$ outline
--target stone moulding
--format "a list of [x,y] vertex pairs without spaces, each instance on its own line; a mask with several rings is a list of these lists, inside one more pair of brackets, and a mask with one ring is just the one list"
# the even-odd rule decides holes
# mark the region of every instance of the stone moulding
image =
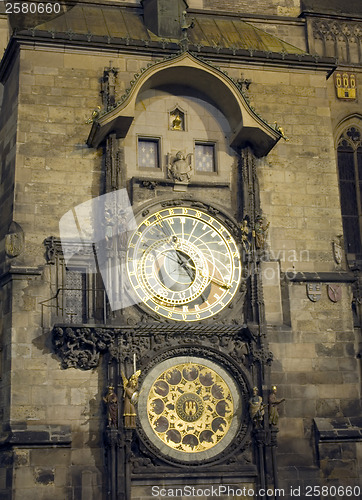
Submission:
[[254,363],[269,364],[272,360],[272,355],[258,340],[247,326],[215,324],[209,325],[176,325],[147,323],[136,326],[127,326],[116,328],[104,327],[96,325],[54,325],[52,332],[52,340],[55,353],[60,359],[62,368],[76,368],[84,370],[94,369],[98,366],[100,355],[108,353],[111,358],[118,359],[122,357],[132,363],[134,354],[139,359],[147,360],[156,352],[179,345],[188,346],[192,345],[205,347],[226,354],[237,363],[241,363],[249,369]]
[[332,271],[330,272],[295,272],[293,276],[285,275],[284,278],[286,281],[295,282],[332,282],[351,283],[356,281],[357,279],[352,273],[344,271]]
[[234,132],[230,141],[230,146],[236,149],[251,143],[257,156],[264,156],[271,150],[281,137],[280,133],[264,121],[249,104],[239,87],[228,75],[219,68],[187,51],[175,56],[167,57],[150,65],[136,75],[129,88],[115,108],[96,118],[92,126],[87,142],[90,147],[97,147],[102,143],[109,133],[115,132],[118,138],[126,137],[135,115],[136,100],[141,91],[161,85],[170,85],[188,81],[189,85],[216,101],[230,123],[231,128]]
[[3,448],[8,449],[12,447],[26,447],[26,448],[34,446],[39,447],[70,447],[72,440],[70,425],[40,425],[35,424],[30,426],[18,424],[20,425],[13,425],[9,431],[3,433],[0,437],[0,449]]
[[334,418],[315,418],[314,420],[315,432],[317,444],[324,443],[329,443],[345,441],[355,441],[362,442],[362,417],[336,417]]
[[55,326],[53,329],[53,343],[55,350],[62,361],[61,364],[63,368],[77,368],[85,370],[89,370],[98,366],[100,354],[110,349],[113,346],[115,330],[111,330],[107,328],[67,326]]

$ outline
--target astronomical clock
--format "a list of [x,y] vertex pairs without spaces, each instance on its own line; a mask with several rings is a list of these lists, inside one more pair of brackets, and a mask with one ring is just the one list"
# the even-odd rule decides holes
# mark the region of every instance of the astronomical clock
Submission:
[[250,417],[249,400],[255,380],[256,336],[246,324],[245,309],[247,282],[243,267],[246,255],[240,225],[223,209],[200,200],[184,197],[175,197],[157,201],[140,208],[136,215],[136,227],[129,235],[127,252],[124,258],[128,284],[128,292],[136,305],[123,312],[124,325],[118,338],[116,362],[110,376],[111,381],[123,378],[123,394],[119,421],[123,453],[118,452],[124,487],[123,496],[130,497],[131,485],[146,480],[154,480],[162,474],[186,474],[191,481],[200,477],[223,477],[235,482],[256,476],[257,472],[251,438],[253,423]]
[[132,286],[138,297],[140,303],[161,317],[176,321],[197,322],[212,318],[228,306],[239,289],[242,275],[240,251],[233,235],[223,219],[217,218],[195,204],[170,205],[166,202],[152,211],[145,210],[137,229],[130,239],[127,257],[127,271]]
[[[112,303],[103,313],[104,324],[82,328],[58,328],[54,330],[55,345],[65,364],[87,369],[96,367],[101,353],[107,353],[107,371],[103,399],[106,407],[105,432],[106,469],[108,476],[108,498],[125,500],[139,496],[134,487],[179,481],[185,484],[249,484],[262,486],[273,467],[265,466],[265,406],[258,392],[265,388],[266,366],[272,358],[266,347],[260,269],[261,256],[268,224],[263,218],[257,193],[257,157],[266,155],[280,137],[279,132],[265,123],[249,107],[235,82],[215,67],[185,52],[168,60],[151,64],[135,77],[134,88],[127,91],[118,106],[95,116],[87,143],[93,147],[103,147],[105,154],[105,190],[107,194],[127,189],[132,213],[132,228],[125,223],[123,210],[105,211],[104,265],[97,261],[109,297],[106,278],[109,285],[127,306],[111,311]],[[193,92],[186,86],[182,95],[178,95],[180,83],[188,79],[194,84]],[[154,127],[151,107],[164,122]],[[129,228],[120,235],[116,226]],[[97,251],[98,239],[89,252]]]

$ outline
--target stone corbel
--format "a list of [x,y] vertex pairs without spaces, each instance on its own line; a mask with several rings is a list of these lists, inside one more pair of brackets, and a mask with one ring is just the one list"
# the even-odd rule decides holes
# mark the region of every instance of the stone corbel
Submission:
[[99,360],[101,354],[112,350],[115,334],[115,330],[111,329],[92,327],[79,327],[67,325],[53,327],[52,335],[53,345],[56,353],[61,360],[61,364],[63,368],[68,368],[72,367],[85,370],[89,370],[97,367]]

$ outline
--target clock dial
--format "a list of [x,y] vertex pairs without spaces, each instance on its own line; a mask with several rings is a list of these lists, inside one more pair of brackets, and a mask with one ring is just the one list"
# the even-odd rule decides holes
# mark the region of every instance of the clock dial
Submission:
[[211,360],[198,356],[187,356],[171,357],[156,365],[149,371],[140,387],[138,405],[138,415],[144,437],[166,457],[189,463],[213,459],[231,445],[239,431],[243,410],[242,399],[236,381],[223,367]]
[[228,432],[234,415],[234,403],[230,388],[225,381],[215,370],[198,363],[187,362],[174,366],[160,375],[153,384],[149,393],[147,404],[147,413],[150,426],[157,437],[168,446],[179,451],[189,453],[198,453],[212,448],[223,439]]
[[214,217],[204,211],[191,207],[164,208],[145,217],[131,237],[127,257],[127,267],[130,280],[140,300],[159,315],[178,321],[198,321],[212,316],[221,311],[231,300],[238,289],[241,277],[241,266],[240,255],[236,244],[227,227]]

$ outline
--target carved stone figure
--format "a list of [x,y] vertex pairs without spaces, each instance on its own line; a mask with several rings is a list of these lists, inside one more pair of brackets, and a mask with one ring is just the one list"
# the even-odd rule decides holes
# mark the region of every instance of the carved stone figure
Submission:
[[24,236],[24,232],[20,225],[13,221],[12,221],[9,227],[8,233],[5,236],[5,251],[7,256],[11,257],[15,257],[21,254],[24,248],[25,240]]
[[170,156],[170,160],[168,168],[169,176],[176,182],[180,182],[184,183],[189,181],[191,177],[192,168],[191,161],[192,153],[185,155],[179,150],[174,157]]
[[128,380],[122,372],[122,376],[124,389],[124,425],[126,429],[132,429],[136,428],[136,415],[137,415],[135,406],[138,400],[138,379],[141,373],[138,369]]
[[332,243],[333,253],[333,254],[336,264],[340,265],[342,263],[343,257],[343,252],[342,235],[338,235],[334,240]]
[[106,245],[107,249],[111,249],[113,244],[113,225],[114,227],[113,215],[110,209],[106,209],[104,217],[105,221],[106,228],[105,229],[105,235]]
[[114,391],[114,387],[109,385],[107,394],[104,398],[103,396],[103,401],[106,403],[107,407],[107,411],[108,427],[113,427],[117,428],[118,426],[118,400],[117,396]]
[[255,226],[255,242],[256,246],[258,249],[262,249],[265,247],[269,225],[270,224],[263,216],[259,215],[256,217]]
[[264,412],[265,406],[262,401],[262,397],[257,393],[259,392],[257,387],[253,387],[253,395],[249,401],[249,410],[250,416],[256,428],[261,427],[264,416],[265,410]]
[[272,386],[271,392],[269,396],[269,424],[272,426],[277,426],[278,424],[279,416],[278,409],[278,405],[284,401],[285,401],[285,398],[279,399],[278,401],[276,394],[277,390],[277,386]]
[[242,222],[240,223],[241,235],[241,239],[242,245],[245,251],[248,252],[250,251],[250,239],[249,241],[250,233],[250,229],[248,223],[248,219],[244,218]]

